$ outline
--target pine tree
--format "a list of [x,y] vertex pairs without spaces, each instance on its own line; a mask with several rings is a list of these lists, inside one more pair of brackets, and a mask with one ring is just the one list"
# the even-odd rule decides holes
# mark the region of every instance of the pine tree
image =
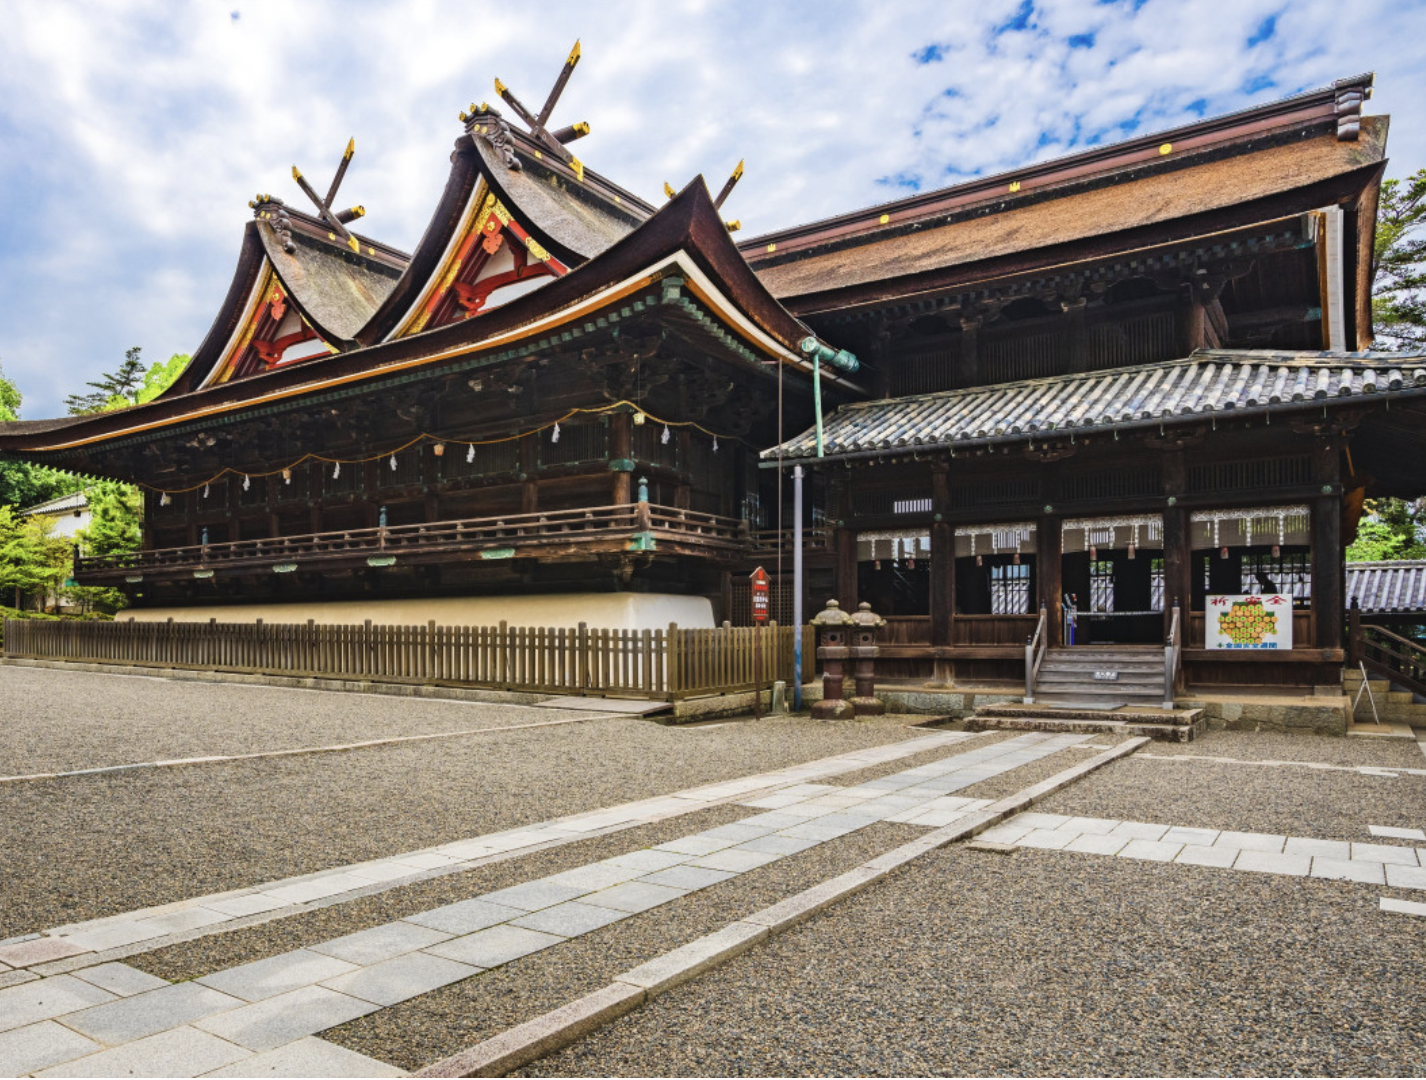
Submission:
[[1390,179],[1381,184],[1373,265],[1373,322],[1380,347],[1399,349],[1426,349],[1426,236],[1416,235],[1426,223],[1426,168],[1422,168],[1404,180]]

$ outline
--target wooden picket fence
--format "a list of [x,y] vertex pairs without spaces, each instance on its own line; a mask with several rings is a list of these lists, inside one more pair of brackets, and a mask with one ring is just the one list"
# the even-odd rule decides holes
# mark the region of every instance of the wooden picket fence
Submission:
[[[376,625],[343,625],[194,622],[97,622],[4,620],[4,651],[7,656],[233,672],[415,683],[551,693],[674,699],[747,690],[792,678],[794,630],[790,627],[693,629],[619,630],[588,628],[509,627],[505,622],[488,627]],[[812,627],[803,627],[803,679],[810,679],[814,644]]]

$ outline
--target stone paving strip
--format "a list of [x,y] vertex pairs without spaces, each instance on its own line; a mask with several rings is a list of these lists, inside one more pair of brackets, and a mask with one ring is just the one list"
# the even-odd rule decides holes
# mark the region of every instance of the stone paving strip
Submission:
[[422,1077],[501,1076],[572,1043],[657,996],[737,956],[772,935],[782,933],[932,851],[979,834],[1108,763],[1131,753],[1150,741],[1142,737],[1126,741],[1020,791],[972,811],[922,837],[870,859],[866,863],[621,974],[604,987],[414,1073]]
[[0,776],[0,784],[42,781],[73,777],[81,777],[151,768],[167,768],[342,752],[403,743],[466,737],[482,734],[503,733],[529,729],[563,726],[613,718],[609,713],[592,713],[586,716],[519,724],[378,738],[342,744],[303,747],[227,755],[213,755],[176,759],[141,762],[66,771]]
[[846,791],[813,782],[974,740],[978,734],[952,731],[936,733],[651,798],[461,840],[384,858],[53,928],[36,935],[0,942],[0,963],[17,970],[0,970],[0,989],[42,975],[59,974],[212,933],[241,928],[447,874],[458,873],[544,849],[615,832],[771,792],[774,799]]
[[1216,763],[1280,768],[1285,767],[1303,768],[1321,771],[1350,772],[1362,775],[1395,778],[1402,774],[1426,778],[1426,769],[1391,766],[1354,766],[1292,760],[1271,760],[1241,759],[1223,756],[1192,754],[1163,754],[1145,753],[1137,756],[1144,759],[1163,761],[1204,761]]
[[[120,1075],[161,1066],[168,1074],[197,1075],[281,1049],[305,1039],[308,1056],[320,1057],[319,1043],[356,1059],[362,1056],[313,1038],[317,1032],[489,970],[878,822],[895,821],[934,827],[975,815],[988,801],[953,797],[952,793],[1084,741],[1089,736],[1034,733],[974,748],[845,789],[797,782],[770,794],[759,776],[698,789],[733,796],[764,812],[738,822],[486,894],[331,940],[206,975],[192,982],[169,984],[121,964],[102,965],[109,990],[92,981],[99,966],[0,990],[0,1070],[41,1075]],[[948,746],[975,738],[967,733],[949,733]]]
[[1421,857],[1422,849],[1405,846],[1318,839],[1272,834],[1180,827],[1163,824],[1032,812],[1021,814],[982,834],[980,840],[1016,848],[1047,849],[1283,875],[1341,880],[1411,889],[1426,889],[1426,866]]

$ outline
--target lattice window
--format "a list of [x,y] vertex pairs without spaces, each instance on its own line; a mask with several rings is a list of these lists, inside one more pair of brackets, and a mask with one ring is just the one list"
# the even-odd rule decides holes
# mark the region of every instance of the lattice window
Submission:
[[1064,480],[1064,497],[1068,500],[1094,501],[1129,497],[1158,495],[1162,490],[1162,477],[1160,468],[1136,464],[1134,467],[1098,471],[1067,476]]
[[306,501],[309,497],[312,487],[312,467],[308,465],[294,466],[289,471],[289,479],[285,479],[280,475],[275,478],[276,499],[280,502]]
[[1246,594],[1265,594],[1274,592],[1292,595],[1295,605],[1309,606],[1311,597],[1311,559],[1308,551],[1284,552],[1274,556],[1270,550],[1244,552],[1241,561],[1241,593]]
[[539,461],[541,465],[562,465],[606,460],[608,455],[606,426],[603,422],[561,424],[559,432],[559,441],[554,441],[554,430],[550,429],[540,434]]
[[1090,603],[1089,610],[1095,612],[1112,612],[1114,608],[1114,563],[1110,560],[1094,560],[1089,563],[1090,577]]
[[1015,334],[986,341],[984,347],[983,382],[993,383],[1045,377],[1062,373],[1065,365],[1063,331],[1057,330],[1034,334]]
[[440,474],[443,479],[452,479],[504,475],[519,471],[521,456],[521,440],[508,441],[470,446],[448,444],[440,461]]
[[[633,452],[636,460],[673,468],[678,468],[678,455],[679,435],[676,430],[651,422],[633,428]],[[668,435],[667,442],[663,442],[665,431]]]
[[424,447],[413,447],[405,451],[380,459],[376,464],[378,487],[385,489],[417,486],[422,484]]
[[1033,503],[1038,501],[1040,490],[1038,477],[1007,477],[991,482],[971,484],[952,484],[950,491],[950,504],[953,508],[966,509],[981,507]]
[[333,463],[322,463],[323,472],[322,489],[325,495],[338,495],[358,493],[363,490],[363,478],[364,464],[358,462],[342,464],[339,469]]
[[1099,323],[1089,329],[1090,363],[1095,368],[1112,368],[1159,361],[1177,357],[1181,352],[1175,316],[1172,312],[1158,312],[1122,320]]
[[895,396],[932,392],[954,388],[957,384],[957,366],[958,350],[952,345],[939,345],[910,349],[892,358],[886,367],[891,393]]
[[1028,563],[991,565],[990,572],[991,614],[1027,614],[1032,612],[1030,592],[1031,567]]
[[867,516],[876,515],[929,514],[932,510],[932,500],[924,488],[906,489],[871,489],[854,493],[854,504],[858,514]]
[[1247,491],[1309,485],[1312,481],[1311,458],[1305,454],[1297,456],[1196,464],[1189,467],[1187,474],[1187,489],[1192,492]]

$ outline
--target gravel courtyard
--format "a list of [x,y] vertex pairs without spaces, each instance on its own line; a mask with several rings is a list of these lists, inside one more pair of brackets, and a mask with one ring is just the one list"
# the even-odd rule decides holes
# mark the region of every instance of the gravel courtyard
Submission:
[[[1217,732],[1189,744],[1128,746],[1116,737],[934,731],[905,716],[822,724],[800,716],[669,728],[648,721],[491,703],[457,703],[0,667],[0,841],[7,859],[0,899],[0,1073],[143,1074],[158,1061],[186,1076],[225,1064],[311,1075],[395,1075],[436,1062],[603,986],[620,973],[807,889],[1116,747],[1128,753],[1069,783],[998,827],[1016,840],[998,850],[963,840],[924,854],[857,894],[519,1071],[519,1075],[1420,1074],[1426,1071],[1426,998],[1417,971],[1426,941],[1426,917],[1383,910],[1381,901],[1425,905],[1426,758],[1417,742]],[[46,963],[22,955],[66,941],[47,930],[165,904],[173,933]],[[415,878],[362,878],[351,893],[301,893],[307,875],[343,875],[376,861],[417,856],[405,874],[464,844],[494,855]],[[292,906],[219,925],[184,919],[205,902],[242,904],[253,890],[295,881]],[[1377,878],[1331,879],[1299,850],[1372,861]],[[1223,862],[1189,863],[1189,852],[1238,843]],[[348,742],[435,734],[445,737],[338,750]],[[650,806],[642,818],[609,813],[640,799]],[[480,841],[524,831],[529,838],[483,849]],[[221,760],[155,767],[153,761],[212,756]],[[539,942],[495,955],[519,934]],[[299,748],[298,756],[222,759]],[[472,941],[506,934],[482,954]],[[84,1005],[44,1006],[68,993]],[[76,774],[15,780],[43,770]],[[505,911],[479,923],[470,911]]]

